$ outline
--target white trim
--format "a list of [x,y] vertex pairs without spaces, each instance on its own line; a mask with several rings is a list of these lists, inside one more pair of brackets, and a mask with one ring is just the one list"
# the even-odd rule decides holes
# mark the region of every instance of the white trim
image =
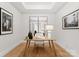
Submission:
[[0,51],[0,57],[3,57],[4,56],[13,49],[17,46],[23,42],[24,41],[21,41],[19,42],[13,46],[9,48],[4,49],[6,50]]
[[79,55],[75,50],[69,49],[68,49],[65,47],[60,43],[56,41],[56,43],[62,47],[69,53],[74,57],[78,57]]

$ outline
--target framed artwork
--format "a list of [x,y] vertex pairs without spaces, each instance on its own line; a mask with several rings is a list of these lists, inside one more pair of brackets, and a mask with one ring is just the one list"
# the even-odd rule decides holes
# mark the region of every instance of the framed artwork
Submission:
[[79,29],[79,9],[63,17],[63,22],[62,23],[64,24],[62,25],[63,29]]
[[0,35],[9,34],[13,33],[13,14],[9,12],[2,8],[0,8]]

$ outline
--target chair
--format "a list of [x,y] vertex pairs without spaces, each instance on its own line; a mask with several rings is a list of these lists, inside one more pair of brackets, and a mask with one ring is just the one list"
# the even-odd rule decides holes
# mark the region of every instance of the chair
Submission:
[[[40,39],[38,40],[42,39],[46,39],[45,38],[42,33],[36,33],[35,37],[37,37],[34,39]],[[36,45],[39,46],[43,46],[44,48],[44,41],[35,41],[34,43],[35,47]]]

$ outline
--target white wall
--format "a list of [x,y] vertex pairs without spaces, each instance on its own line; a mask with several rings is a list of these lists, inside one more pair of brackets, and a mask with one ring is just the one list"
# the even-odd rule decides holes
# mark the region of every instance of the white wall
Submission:
[[2,3],[1,1],[0,6],[1,7],[5,9],[13,14],[13,34],[5,35],[0,35],[0,56],[3,56],[16,46],[22,42],[23,40],[27,35],[29,31],[29,16],[48,16],[48,24],[50,24],[54,25],[55,15],[50,13],[40,13],[40,11],[36,13],[32,13],[22,14],[18,12],[20,11],[18,11],[9,3]]
[[78,9],[79,9],[79,3],[78,2],[74,2],[74,4],[72,1],[71,3],[67,3],[67,5],[66,5],[57,13],[55,23],[56,21],[55,25],[56,23],[56,37],[59,44],[65,48],[71,53],[75,56],[79,56],[79,45],[78,47],[79,43],[79,29],[75,29],[71,30],[73,29],[69,30],[63,30],[62,27],[62,17]]
[[[23,17],[22,17],[25,21],[25,36],[28,34],[29,30],[29,16],[47,16],[48,18],[48,24],[50,24],[54,25],[55,21],[54,23],[55,18],[55,14],[45,13],[39,13],[40,11],[37,13],[31,13],[23,14]],[[54,36],[55,36],[55,35],[54,34]]]
[[24,31],[23,33],[24,29],[24,26],[23,28],[24,21],[21,17],[21,14],[12,6],[8,3],[2,3],[1,1],[0,6],[1,7],[5,9],[13,14],[13,34],[4,35],[0,35],[0,56],[3,56],[13,48],[19,44],[21,41],[22,43],[22,39],[24,39]]

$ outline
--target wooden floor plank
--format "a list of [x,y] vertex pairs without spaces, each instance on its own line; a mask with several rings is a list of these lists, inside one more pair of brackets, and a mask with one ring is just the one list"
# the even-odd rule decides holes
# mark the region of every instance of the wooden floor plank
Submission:
[[[44,48],[41,44],[41,46],[36,45],[38,46],[35,46],[31,44],[29,48],[28,49],[27,47],[25,51],[25,46],[27,44],[23,43],[19,45],[14,49],[4,56],[7,57],[17,57],[15,56],[20,57],[71,57],[73,55],[71,55],[64,49],[56,43],[54,43],[55,45],[55,49],[57,56],[55,56],[54,49],[49,47],[49,45],[48,44],[44,45]],[[25,56],[24,54],[25,52]]]

